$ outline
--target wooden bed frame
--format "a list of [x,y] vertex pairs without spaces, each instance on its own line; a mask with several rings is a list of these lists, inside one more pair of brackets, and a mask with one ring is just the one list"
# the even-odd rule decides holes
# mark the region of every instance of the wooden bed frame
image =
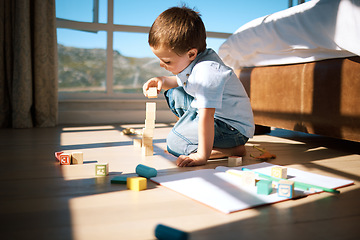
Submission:
[[359,142],[360,138],[360,57],[345,58],[333,59],[307,63],[278,66],[254,67],[246,68],[236,71],[239,77],[250,97],[254,115],[255,124],[322,135]]

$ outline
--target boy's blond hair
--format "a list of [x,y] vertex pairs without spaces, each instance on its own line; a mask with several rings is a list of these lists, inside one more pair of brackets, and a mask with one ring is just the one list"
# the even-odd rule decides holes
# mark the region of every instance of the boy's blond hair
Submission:
[[155,21],[150,29],[148,41],[150,46],[156,49],[160,47],[170,47],[177,55],[182,55],[191,49],[196,48],[199,53],[206,49],[206,32],[205,27],[201,19],[200,14],[186,7],[173,7],[160,14]]

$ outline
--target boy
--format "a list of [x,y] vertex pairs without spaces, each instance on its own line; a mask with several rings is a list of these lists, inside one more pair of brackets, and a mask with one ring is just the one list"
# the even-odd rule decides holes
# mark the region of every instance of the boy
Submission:
[[194,166],[206,164],[208,159],[235,155],[242,156],[246,154],[245,143],[253,136],[254,128],[253,115],[248,97],[241,83],[232,70],[226,66],[212,49],[206,49],[206,31],[199,14],[185,7],[173,7],[160,14],[151,27],[149,34],[149,44],[153,52],[160,60],[160,66],[177,76],[161,77],[156,77],[149,80],[143,85],[144,96],[150,87],[157,87],[158,93],[162,89],[166,90],[164,94],[170,108],[179,119],[167,137],[167,150],[172,154],[178,157],[176,163],[179,167]]

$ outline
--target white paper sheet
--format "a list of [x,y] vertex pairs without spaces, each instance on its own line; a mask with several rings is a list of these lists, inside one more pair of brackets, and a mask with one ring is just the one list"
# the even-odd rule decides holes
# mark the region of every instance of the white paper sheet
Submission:
[[[242,186],[240,178],[224,172],[230,168],[223,167],[219,167],[215,169],[209,169],[199,170],[151,178],[151,180],[184,195],[226,214],[262,205],[283,201],[289,199],[277,196],[276,189],[269,195],[258,195],[256,187],[250,187]],[[329,188],[336,188],[353,184],[353,181],[327,177],[290,168],[288,168],[288,176],[293,180],[304,182],[311,184]],[[233,168],[230,169],[240,169],[245,167],[271,176],[271,169],[274,165],[267,163],[261,163],[252,165]],[[295,194],[297,197],[311,193],[296,189]]]

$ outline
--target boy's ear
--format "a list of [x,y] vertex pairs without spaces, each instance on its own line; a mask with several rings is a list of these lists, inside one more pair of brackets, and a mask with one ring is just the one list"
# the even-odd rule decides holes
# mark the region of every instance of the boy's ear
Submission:
[[193,48],[189,50],[187,54],[189,59],[190,60],[192,61],[196,58],[198,51],[196,48]]

